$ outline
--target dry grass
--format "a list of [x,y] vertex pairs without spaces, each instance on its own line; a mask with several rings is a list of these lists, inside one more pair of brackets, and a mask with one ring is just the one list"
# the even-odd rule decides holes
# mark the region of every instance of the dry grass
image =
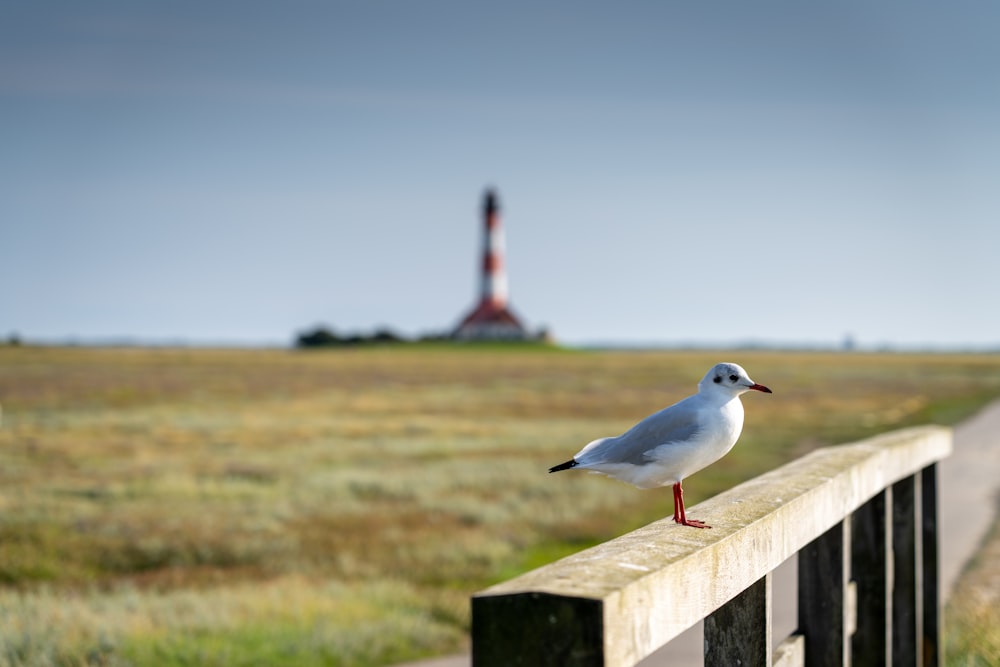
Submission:
[[946,609],[946,664],[950,667],[993,667],[1000,662],[1000,513],[982,547],[960,578]]
[[730,456],[685,483],[691,503],[816,447],[917,423],[952,423],[1000,393],[1000,356],[823,354],[755,352],[584,353],[528,348],[494,349],[431,346],[320,352],[0,348],[0,622],[0,665],[57,664],[374,664],[460,647],[467,624],[467,595],[485,583],[670,513],[670,493],[643,492],[597,476],[545,473],[592,438],[619,432],[643,416],[690,393],[706,369],[717,360],[736,360],[777,393],[748,396],[745,435]]

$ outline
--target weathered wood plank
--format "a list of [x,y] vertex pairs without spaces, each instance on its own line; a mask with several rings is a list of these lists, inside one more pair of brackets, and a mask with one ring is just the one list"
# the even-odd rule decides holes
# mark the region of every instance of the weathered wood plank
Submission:
[[706,618],[704,626],[704,640],[705,648],[704,667],[730,667],[735,664],[744,667],[772,667],[772,581],[769,573]]
[[922,470],[922,540],[923,562],[922,574],[923,590],[923,667],[939,667],[943,662],[943,648],[941,639],[943,612],[943,601],[941,593],[940,560],[940,537],[938,521],[937,464],[932,464]]
[[919,493],[919,474],[909,476],[892,485],[892,523],[894,578],[892,601],[892,666],[897,667],[919,667],[919,656],[917,648],[918,622],[922,617],[919,580],[917,576],[919,548],[917,542],[918,503]]
[[[665,519],[478,593],[472,607],[483,611],[486,598],[534,593],[566,598],[591,600],[601,611],[603,665],[633,665],[727,602],[891,484],[948,455],[951,448],[950,430],[938,427],[926,427],[895,432],[855,444],[824,448],[697,505],[697,515],[715,527],[711,530],[694,530]],[[516,656],[537,650],[527,644],[548,641],[535,629],[524,628],[529,622],[527,615],[507,614],[502,621],[479,613],[473,632],[474,654],[478,654],[477,644],[491,637],[508,636],[507,664],[519,664]],[[502,631],[487,627],[500,622],[514,624]],[[554,633],[563,631],[561,626],[549,629]]]
[[805,662],[806,667],[844,667],[850,665],[850,636],[848,617],[854,613],[849,607],[848,587],[849,583],[851,530],[849,516],[844,521],[836,525],[802,549],[799,553],[798,570],[799,581],[798,598],[798,610],[799,624],[797,634],[804,636],[806,645]]
[[804,667],[805,662],[805,638],[797,634],[786,639],[774,650],[772,667]]
[[852,577],[857,585],[857,627],[851,641],[852,663],[855,667],[881,667],[891,664],[891,549],[891,489],[879,494],[856,511],[852,517],[852,552],[851,565]]

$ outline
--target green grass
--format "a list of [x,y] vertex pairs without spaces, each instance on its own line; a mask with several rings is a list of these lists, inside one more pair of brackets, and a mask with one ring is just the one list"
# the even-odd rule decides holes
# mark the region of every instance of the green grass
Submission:
[[641,490],[594,475],[545,472],[595,437],[619,433],[640,418],[692,392],[706,369],[717,360],[736,360],[777,393],[745,397],[747,417],[742,440],[728,457],[684,482],[689,505],[818,447],[919,423],[954,423],[1000,394],[1000,356],[843,354],[754,352],[569,352],[546,347],[421,345],[309,351],[0,348],[0,665],[377,664],[462,649],[468,625],[468,596],[478,588],[671,514],[671,494]]
[[184,590],[155,593],[122,586],[113,592],[91,591],[66,596],[49,587],[28,593],[0,592],[0,615],[5,627],[0,636],[0,665],[75,664],[219,665],[349,665],[402,659],[416,651],[461,641],[461,630],[442,608],[436,607],[408,583],[390,580],[352,584],[330,582],[320,585],[299,577],[214,588],[210,591]]

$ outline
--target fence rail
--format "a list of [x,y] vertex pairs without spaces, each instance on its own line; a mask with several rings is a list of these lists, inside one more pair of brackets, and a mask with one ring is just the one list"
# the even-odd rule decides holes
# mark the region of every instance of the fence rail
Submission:
[[[939,426],[901,430],[853,444],[823,448],[697,505],[697,515],[712,525],[713,530],[694,530],[665,519],[482,591],[472,598],[473,666],[549,665],[622,667],[635,664],[704,618],[705,665],[784,666],[908,665],[938,667],[941,656],[936,464],[951,452],[951,430]],[[771,622],[771,571],[798,554],[798,630],[772,651]]]

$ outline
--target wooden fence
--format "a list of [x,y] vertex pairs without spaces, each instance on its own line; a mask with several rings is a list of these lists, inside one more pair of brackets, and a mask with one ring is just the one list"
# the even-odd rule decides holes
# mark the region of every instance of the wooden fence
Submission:
[[[823,448],[697,505],[690,512],[714,527],[709,531],[680,526],[668,518],[477,593],[472,600],[472,650],[474,667],[634,665],[704,618],[705,666],[740,665],[744,667],[882,665],[937,667],[941,660],[941,602],[939,585],[936,463],[951,452],[950,429],[923,427],[895,432],[853,444]],[[798,630],[772,650],[771,624],[771,572],[785,560],[798,554]]]

